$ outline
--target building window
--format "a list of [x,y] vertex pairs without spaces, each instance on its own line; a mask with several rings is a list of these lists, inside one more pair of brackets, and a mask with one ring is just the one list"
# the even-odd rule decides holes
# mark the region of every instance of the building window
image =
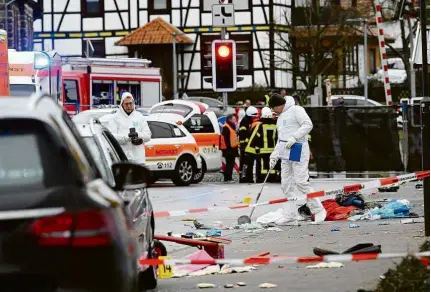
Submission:
[[104,0],[81,0],[81,9],[83,17],[99,17],[103,16],[104,8]]
[[[244,34],[238,35],[230,34],[230,38],[236,42],[236,51],[237,55],[241,55],[237,59],[237,75],[251,75],[253,66],[253,59],[252,34]],[[211,45],[212,41],[216,39],[220,39],[219,35],[202,35],[201,40],[201,71],[204,76],[212,76],[211,62],[211,58],[204,57],[207,55],[211,55]],[[209,68],[205,68],[206,65]]]
[[377,70],[376,65],[376,49],[370,49],[369,52],[369,70],[370,73],[376,73]]
[[149,0],[148,3],[148,8],[149,14],[169,14],[171,10],[171,0]]
[[[92,57],[99,57],[103,58],[106,56],[105,47],[105,40],[103,39],[91,39],[91,43],[94,49],[94,51]],[[87,47],[86,40],[83,40],[82,45],[82,56],[84,57],[87,55],[85,55]]]

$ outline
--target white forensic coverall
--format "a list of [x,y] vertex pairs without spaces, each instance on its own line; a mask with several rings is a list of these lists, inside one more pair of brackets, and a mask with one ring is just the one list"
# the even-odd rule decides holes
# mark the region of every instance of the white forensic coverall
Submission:
[[[293,97],[289,96],[285,96],[286,103],[284,108],[277,121],[278,141],[274,151],[269,158],[275,160],[281,159],[281,185],[283,193],[288,199],[299,196],[303,196],[314,191],[309,182],[308,183],[309,176],[308,172],[310,152],[307,135],[311,132],[313,125],[311,120],[303,107],[295,105]],[[326,217],[326,211],[318,198],[307,200],[307,205],[310,209],[311,213],[315,215],[315,221],[318,222],[324,221]],[[295,201],[289,201],[284,204],[284,219],[282,223],[296,222],[299,215],[296,203]],[[296,143],[302,143],[302,150],[299,162],[289,160],[290,149],[286,149],[286,143],[291,137],[295,137]],[[295,191],[299,192],[296,196]]]
[[[123,96],[121,100],[119,109],[113,114],[109,118],[105,119],[106,126],[117,140],[130,161],[141,164],[145,164],[145,143],[150,140],[152,134],[147,122],[142,114],[135,110],[129,115],[123,110],[122,103],[127,96]],[[139,138],[143,139],[143,144],[139,145],[133,145],[129,136],[130,128],[135,128]]]

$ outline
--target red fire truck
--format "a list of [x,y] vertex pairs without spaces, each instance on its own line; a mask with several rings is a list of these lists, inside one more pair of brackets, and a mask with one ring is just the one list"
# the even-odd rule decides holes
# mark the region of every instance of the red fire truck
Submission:
[[150,107],[155,104],[162,101],[162,79],[159,68],[154,68],[150,67],[151,61],[143,59],[125,58],[112,59],[98,58],[88,58],[72,57],[63,59],[63,84],[64,94],[63,105],[68,114],[72,116],[79,112],[94,108],[119,104],[123,92],[127,91],[133,94],[136,104],[143,107]]

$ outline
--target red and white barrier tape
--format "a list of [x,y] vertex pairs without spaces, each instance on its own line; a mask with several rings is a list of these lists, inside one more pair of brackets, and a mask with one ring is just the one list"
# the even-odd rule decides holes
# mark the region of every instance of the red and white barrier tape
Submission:
[[403,258],[409,256],[420,258],[421,257],[429,257],[431,252],[427,251],[428,252],[412,253],[380,253],[358,254],[349,254],[333,255],[319,256],[301,257],[285,256],[263,257],[253,257],[245,259],[217,259],[201,260],[179,259],[140,259],[140,265],[178,265],[183,264],[200,265],[204,264],[211,265],[221,264],[236,265],[247,265],[258,264],[262,265],[273,264],[296,264],[305,263],[328,262],[347,262],[358,261],[375,260],[388,259]]
[[380,179],[359,184],[348,185],[341,188],[329,190],[327,191],[323,190],[307,194],[306,196],[287,199],[285,197],[259,203],[255,204],[245,204],[222,207],[209,207],[184,210],[164,211],[154,212],[155,219],[156,218],[183,216],[191,214],[202,213],[240,209],[252,208],[257,206],[270,205],[284,203],[288,201],[293,201],[324,197],[332,197],[341,193],[349,193],[367,189],[371,189],[391,185],[396,183],[422,179],[430,176],[430,171],[423,171],[402,175]]
[[[374,4],[376,9],[376,14],[375,14],[378,33],[379,48],[381,60],[381,64],[383,71],[384,81],[384,85],[386,100],[386,104],[391,107],[392,103],[391,89],[390,82],[388,72],[388,64],[386,51],[385,44],[384,32],[382,23],[383,21],[381,12],[382,8],[379,2],[379,0],[375,0]],[[369,82],[366,79],[365,82]]]

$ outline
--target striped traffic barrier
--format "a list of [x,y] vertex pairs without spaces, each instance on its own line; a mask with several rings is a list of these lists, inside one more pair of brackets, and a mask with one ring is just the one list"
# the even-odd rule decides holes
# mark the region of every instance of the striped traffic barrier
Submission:
[[199,213],[203,213],[216,212],[239,209],[245,209],[260,206],[284,203],[288,201],[293,201],[325,197],[332,198],[341,193],[347,194],[350,193],[368,189],[372,189],[395,184],[397,183],[406,182],[414,180],[420,180],[430,176],[430,170],[424,171],[375,180],[359,184],[354,184],[325,191],[325,190],[310,193],[302,197],[288,198],[285,197],[271,200],[255,204],[245,204],[221,207],[207,207],[183,210],[165,211],[154,212],[155,218],[161,218],[182,216]]
[[232,265],[248,265],[257,264],[261,265],[276,264],[295,264],[308,263],[331,262],[350,262],[361,261],[376,260],[389,259],[404,258],[409,256],[419,258],[430,257],[430,251],[414,253],[379,253],[357,254],[347,254],[335,255],[315,256],[303,257],[287,256],[265,257],[252,257],[245,259],[206,259],[202,260],[180,259],[140,259],[140,265],[179,265],[183,264],[192,265],[218,265],[216,264],[225,265],[225,264]]

